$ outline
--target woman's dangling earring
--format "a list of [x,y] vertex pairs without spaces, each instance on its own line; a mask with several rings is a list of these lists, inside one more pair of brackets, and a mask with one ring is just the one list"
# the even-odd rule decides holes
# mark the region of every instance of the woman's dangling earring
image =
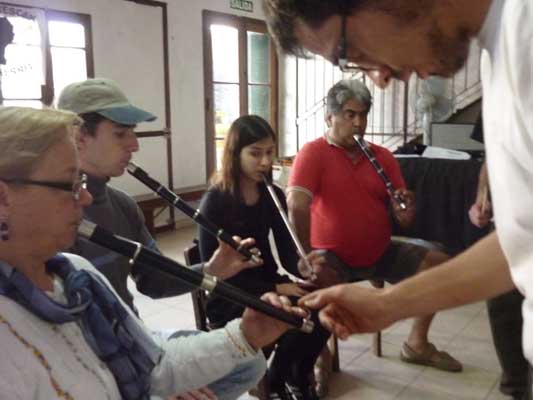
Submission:
[[1,241],[5,241],[9,240],[9,232],[8,219],[7,215],[0,215],[0,239]]

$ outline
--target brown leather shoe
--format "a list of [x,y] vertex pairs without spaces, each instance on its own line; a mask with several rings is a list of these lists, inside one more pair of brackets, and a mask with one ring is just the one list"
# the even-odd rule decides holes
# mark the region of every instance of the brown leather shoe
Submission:
[[451,372],[459,372],[463,370],[462,364],[448,353],[444,351],[439,351],[432,343],[428,343],[425,351],[421,353],[415,352],[407,343],[403,343],[402,349],[400,355],[401,360],[405,362],[429,366],[441,370]]

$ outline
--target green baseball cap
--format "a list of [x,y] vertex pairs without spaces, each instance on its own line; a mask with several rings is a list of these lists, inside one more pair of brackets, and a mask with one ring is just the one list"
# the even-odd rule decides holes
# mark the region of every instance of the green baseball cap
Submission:
[[79,115],[87,113],[95,112],[112,121],[124,125],[135,125],[141,122],[156,120],[156,116],[146,111],[132,105],[124,94],[113,80],[104,78],[96,78],[70,84],[64,88],[59,97],[57,105],[59,109],[69,110]]

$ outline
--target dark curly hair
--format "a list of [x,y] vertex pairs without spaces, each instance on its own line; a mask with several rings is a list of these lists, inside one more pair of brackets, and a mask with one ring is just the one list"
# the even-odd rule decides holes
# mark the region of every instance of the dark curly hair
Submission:
[[361,9],[378,11],[388,15],[397,17],[404,22],[412,22],[420,16],[428,12],[429,7],[433,5],[435,0],[411,0],[407,1],[393,0],[263,0],[263,7],[269,32],[278,49],[286,53],[302,57],[307,55],[305,50],[295,36],[295,22],[300,21],[313,29],[318,29],[330,17],[337,15],[352,15]]

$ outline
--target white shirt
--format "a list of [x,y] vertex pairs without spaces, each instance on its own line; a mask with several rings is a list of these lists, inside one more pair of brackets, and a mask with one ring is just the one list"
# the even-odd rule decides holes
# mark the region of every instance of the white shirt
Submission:
[[523,311],[524,326],[523,331],[524,353],[533,365],[533,0],[493,0],[490,10],[479,36],[480,44],[483,49],[481,64],[483,91],[483,117],[489,179],[493,198],[496,229],[503,251],[510,266],[513,280],[517,287],[524,296]]
[[[121,399],[114,377],[103,362],[99,360],[85,340],[81,330],[76,322],[54,325],[40,319],[17,303],[0,295],[0,398],[4,400],[25,399],[41,400],[64,399],[105,399],[117,400]],[[228,374],[237,364],[249,361],[257,357],[264,359],[262,352],[253,353],[240,330],[240,319],[231,322],[223,329],[167,341],[158,337],[153,338],[163,348],[164,354],[152,373],[152,394],[164,397],[205,386]],[[88,269],[98,274],[89,262],[80,256],[68,255],[76,268]],[[55,301],[66,302],[61,281],[57,279],[54,283],[54,292],[49,294]]]

